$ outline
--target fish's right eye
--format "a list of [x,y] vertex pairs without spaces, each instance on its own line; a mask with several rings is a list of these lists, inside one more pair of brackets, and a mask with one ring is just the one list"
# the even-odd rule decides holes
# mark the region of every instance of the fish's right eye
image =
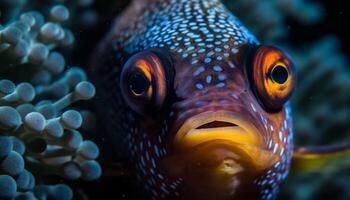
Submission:
[[123,67],[121,75],[120,84],[123,98],[126,102],[133,110],[142,115],[146,114],[150,111],[154,111],[158,110],[162,107],[168,93],[168,82],[169,76],[166,69],[168,63],[166,63],[155,53],[151,51],[146,51],[135,54],[127,61]]

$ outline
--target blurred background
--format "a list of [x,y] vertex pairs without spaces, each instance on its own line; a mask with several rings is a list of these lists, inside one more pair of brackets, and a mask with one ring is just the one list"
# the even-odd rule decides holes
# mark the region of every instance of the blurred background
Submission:
[[[350,68],[349,64],[350,52],[350,15],[346,1],[318,0],[223,0],[227,6],[263,43],[276,45],[288,51],[296,63],[299,78],[299,82],[295,94],[292,99],[293,111],[295,123],[295,144],[300,145],[320,145],[344,143],[350,143]],[[49,0],[45,1],[33,0],[0,0],[1,17],[0,22],[2,28],[20,18],[21,13],[31,10],[35,10],[49,16],[52,5],[61,4],[65,5],[70,12],[70,17],[61,24],[74,34],[74,43],[69,44],[69,48],[58,44],[56,49],[65,57],[67,68],[78,65],[84,70],[88,64],[89,56],[98,42],[109,29],[115,16],[122,12],[130,2],[126,0]],[[344,160],[328,167],[321,173],[302,173],[289,177],[288,181],[282,186],[279,199],[303,200],[314,199],[350,199],[350,159]],[[95,182],[59,181],[67,183],[73,187],[78,199],[95,199],[107,192],[113,192],[115,199],[132,199],[137,197],[137,190],[133,180],[133,174],[126,170],[121,170],[119,174],[112,174],[113,178],[103,178]],[[13,79],[17,83],[30,80],[34,75],[28,74],[21,76],[18,72],[27,72],[28,68],[19,70],[3,70],[1,78]],[[93,126],[86,128],[84,137],[94,140],[106,145],[99,136],[104,130]],[[86,102],[72,105],[78,108],[88,108],[93,111],[93,106]],[[19,65],[29,65],[20,61]],[[91,123],[97,120],[92,118]],[[4,65],[2,59],[0,64]]]

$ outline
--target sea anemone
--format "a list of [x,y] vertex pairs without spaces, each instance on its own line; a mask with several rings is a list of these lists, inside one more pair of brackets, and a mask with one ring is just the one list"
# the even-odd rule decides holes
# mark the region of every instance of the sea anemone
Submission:
[[[84,180],[95,180],[101,175],[101,167],[95,160],[99,154],[99,149],[92,141],[84,140],[79,130],[84,122],[89,120],[90,113],[78,107],[72,107],[76,101],[91,99],[95,94],[95,88],[88,80],[83,69],[79,67],[67,67],[65,58],[61,50],[72,45],[74,41],[73,32],[62,24],[69,23],[70,14],[69,9],[62,4],[49,5],[41,4],[37,11],[27,11],[33,6],[30,2],[18,0],[19,1],[0,1],[0,6],[2,15],[0,30],[0,164],[0,199],[72,199],[73,192],[66,184],[60,184],[58,177],[69,180],[75,180],[80,178]],[[46,17],[40,10],[46,6],[50,7]],[[47,185],[53,180],[57,180],[56,185]]]

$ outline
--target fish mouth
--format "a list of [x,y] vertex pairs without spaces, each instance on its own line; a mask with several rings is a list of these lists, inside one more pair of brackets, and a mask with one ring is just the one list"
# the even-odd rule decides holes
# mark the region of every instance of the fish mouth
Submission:
[[[259,171],[266,169],[273,165],[278,159],[270,150],[266,149],[266,145],[263,137],[263,133],[259,132],[257,128],[251,123],[240,115],[232,112],[224,111],[207,111],[194,116],[186,120],[182,126],[178,130],[175,136],[174,145],[176,151],[183,152],[204,151],[208,154],[216,153],[215,159],[221,163],[230,162],[241,163],[249,163],[249,165]],[[227,171],[231,173],[233,169],[226,168]],[[229,156],[233,153],[238,156]]]

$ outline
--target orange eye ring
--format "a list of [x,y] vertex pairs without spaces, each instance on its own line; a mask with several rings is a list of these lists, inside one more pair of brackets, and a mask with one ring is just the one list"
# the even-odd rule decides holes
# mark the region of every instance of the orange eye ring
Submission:
[[127,61],[123,67],[121,74],[120,84],[123,97],[126,102],[132,109],[140,114],[146,114],[151,110],[155,111],[162,107],[168,92],[166,77],[167,72],[165,70],[161,58],[154,53],[150,51],[146,51],[135,54]]
[[289,58],[280,50],[274,47],[268,46],[260,46],[256,51],[254,57],[252,69],[252,82],[254,86],[254,89],[261,102],[263,103],[265,107],[271,110],[279,110],[290,97],[293,91],[295,86],[296,78],[295,68],[293,64]]

